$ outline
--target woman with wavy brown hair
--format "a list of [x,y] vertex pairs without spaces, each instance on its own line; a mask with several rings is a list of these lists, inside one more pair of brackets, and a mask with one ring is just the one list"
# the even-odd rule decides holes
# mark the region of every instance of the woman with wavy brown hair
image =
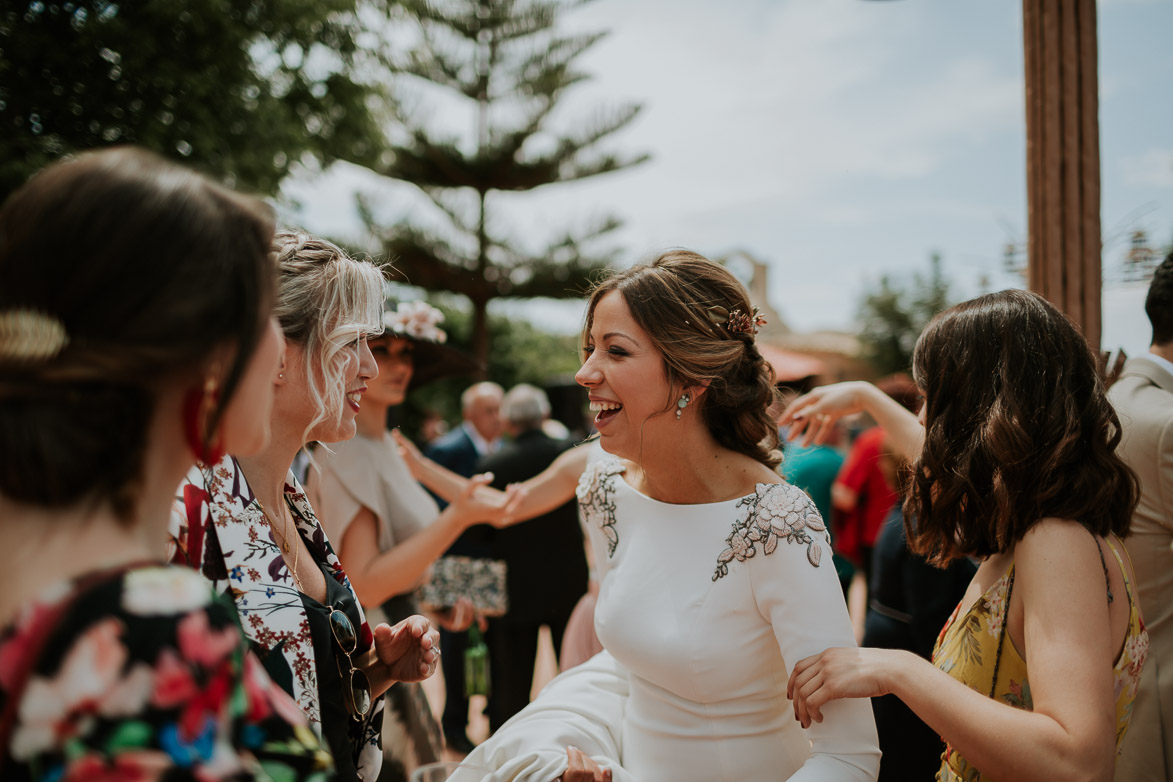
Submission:
[[969,589],[940,634],[931,664],[909,652],[879,649],[836,649],[799,661],[788,683],[797,718],[805,725],[818,722],[829,702],[895,693],[947,741],[937,780],[1112,779],[1117,751],[1127,727],[1148,644],[1127,564],[1120,552],[1138,492],[1135,476],[1115,453],[1121,436],[1119,420],[1107,400],[1093,352],[1073,324],[1041,296],[1009,289],[965,302],[941,313],[924,331],[914,351],[913,374],[926,399],[918,420],[864,382],[822,387],[793,402],[784,415],[794,437],[818,440],[839,417],[864,409],[874,416],[913,463],[905,504],[910,548],[940,565],[966,555],[982,560]]
[[[806,493],[782,481],[774,469],[780,461],[776,428],[768,410],[775,397],[773,373],[755,344],[761,320],[744,287],[723,267],[691,252],[677,249],[603,280],[589,299],[582,344],[584,361],[575,379],[587,389],[605,458],[586,465],[576,489],[600,581],[594,622],[605,651],[552,681],[538,698],[469,756],[468,763],[495,769],[493,778],[532,781],[734,779],[746,782],[786,779],[806,782],[874,780],[879,760],[873,717],[866,703],[845,701],[829,708],[826,721],[804,732],[791,718],[784,682],[797,661],[830,647],[855,646],[823,522]],[[454,779],[477,778],[470,768]]]

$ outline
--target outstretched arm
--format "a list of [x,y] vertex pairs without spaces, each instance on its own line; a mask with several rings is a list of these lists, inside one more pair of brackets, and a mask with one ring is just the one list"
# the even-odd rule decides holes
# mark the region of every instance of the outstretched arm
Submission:
[[[518,485],[521,496],[507,517],[509,523],[515,523],[539,516],[573,499],[577,482],[588,461],[590,445],[585,443],[564,452],[548,467],[536,476]],[[422,454],[413,443],[397,430],[392,433],[414,478],[437,495],[450,502],[464,492],[469,480],[438,464]],[[487,487],[477,489],[477,495],[497,491]]]
[[870,383],[862,381],[850,381],[817,388],[793,401],[783,413],[779,423],[790,426],[789,438],[793,440],[802,437],[803,446],[823,442],[839,418],[863,411],[868,412],[886,432],[896,453],[910,460],[915,460],[922,450],[924,439],[924,430],[917,417]]
[[464,480],[464,490],[435,520],[413,535],[382,552],[378,550],[378,519],[368,507],[361,507],[345,530],[337,551],[339,558],[345,565],[356,594],[364,605],[377,605],[391,597],[412,590],[422,582],[429,568],[470,524],[492,519],[508,512],[516,493],[493,492],[492,504],[481,503],[478,494],[492,476],[480,475]]

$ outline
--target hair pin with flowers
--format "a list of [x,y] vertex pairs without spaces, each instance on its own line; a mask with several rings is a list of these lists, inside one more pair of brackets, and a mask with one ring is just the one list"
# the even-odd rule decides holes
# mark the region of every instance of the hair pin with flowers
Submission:
[[444,315],[440,310],[424,301],[406,301],[398,303],[396,309],[384,312],[383,320],[386,330],[396,336],[404,336],[419,340],[442,344],[447,341],[447,333],[438,326],[444,319]]
[[758,307],[754,306],[749,314],[743,313],[738,307],[731,311],[721,306],[711,306],[707,311],[710,319],[714,325],[725,328],[732,335],[745,334],[756,335],[761,327],[767,324],[767,320],[761,314]]

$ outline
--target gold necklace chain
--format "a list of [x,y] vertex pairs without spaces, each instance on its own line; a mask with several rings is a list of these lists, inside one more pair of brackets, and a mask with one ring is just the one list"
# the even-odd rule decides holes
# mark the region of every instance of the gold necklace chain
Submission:
[[[256,502],[272,531],[281,537],[281,550],[286,554],[290,552],[290,543],[288,535],[289,520],[288,509],[283,516],[283,523],[282,530],[278,531],[269,513],[258,496]],[[295,584],[299,592],[304,592],[297,570],[301,546],[294,542],[293,547],[293,562],[291,567],[286,563]]]

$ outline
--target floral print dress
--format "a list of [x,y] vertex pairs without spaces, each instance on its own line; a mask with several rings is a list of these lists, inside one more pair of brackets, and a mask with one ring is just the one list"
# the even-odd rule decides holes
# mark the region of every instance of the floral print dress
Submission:
[[248,648],[232,602],[214,594],[204,579],[187,569],[163,565],[144,565],[103,574],[78,590],[69,582],[54,584],[0,633],[0,704],[7,708],[16,691],[21,692],[4,752],[2,776],[7,780],[233,780],[325,780],[332,777],[332,761],[294,702],[270,680]]
[[[973,689],[985,694],[993,692],[996,699],[1020,709],[1034,710],[1026,662],[1010,640],[1004,638],[1007,608],[1014,578],[1014,567],[1012,563],[1007,572],[992,585],[963,616],[958,616],[961,605],[956,608],[939,635],[932,659],[936,666]],[[1120,566],[1130,607],[1128,631],[1123,649],[1113,668],[1116,702],[1116,745],[1118,754],[1130,720],[1143,665],[1147,655],[1149,639],[1141,618],[1138,603],[1117,548],[1107,539],[1107,544]],[[947,743],[936,779],[940,782],[981,782],[988,779]]]
[[[378,777],[382,762],[381,733],[384,698],[375,699],[367,715],[359,722],[342,713],[340,682],[333,662],[335,651],[328,627],[319,626],[322,606],[298,591],[262,510],[235,459],[229,455],[214,466],[196,464],[182,483],[172,506],[170,559],[196,569],[211,581],[216,592],[234,598],[246,634],[270,676],[293,696],[315,730],[329,739],[344,731],[346,748],[331,741],[340,776],[372,781]],[[328,594],[345,596],[345,609],[360,632],[358,655],[369,649],[374,639],[346,575],[296,478],[290,472],[284,488],[285,500],[308,550],[328,577]]]

